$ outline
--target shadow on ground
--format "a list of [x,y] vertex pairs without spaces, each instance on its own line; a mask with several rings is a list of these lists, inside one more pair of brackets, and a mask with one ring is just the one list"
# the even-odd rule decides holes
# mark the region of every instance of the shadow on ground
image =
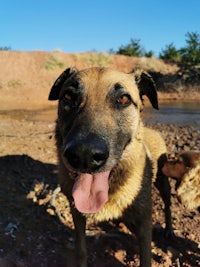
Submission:
[[[26,155],[12,155],[0,157],[0,258],[8,259],[18,263],[23,263],[23,266],[74,267],[75,265],[74,247],[72,225],[70,219],[64,226],[53,213],[48,212],[51,208],[49,203],[52,193],[57,186],[56,177],[57,169],[56,165],[40,162]],[[120,224],[108,223],[97,225],[97,230],[92,231],[93,226],[90,227],[87,239],[89,254],[89,266],[93,267],[112,266],[118,267],[127,266],[132,266],[138,263],[138,248],[135,236],[123,231],[123,226]],[[189,264],[183,266],[196,266],[200,260],[198,244],[195,242],[186,238],[177,238],[173,241],[166,242],[163,235],[163,231],[162,227],[154,227],[153,236],[153,241],[156,247],[153,250],[153,256],[154,262],[161,265],[167,262],[164,257],[170,251],[170,255],[175,262],[178,259],[180,263],[186,262]],[[37,189],[36,184],[42,185],[42,189],[39,196],[40,200],[28,197],[31,191],[37,196]],[[163,251],[160,255],[159,251]]]

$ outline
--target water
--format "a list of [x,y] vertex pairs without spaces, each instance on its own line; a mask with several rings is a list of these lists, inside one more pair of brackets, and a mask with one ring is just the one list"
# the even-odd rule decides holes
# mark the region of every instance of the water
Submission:
[[[142,113],[144,122],[150,124],[160,123],[163,124],[174,124],[180,126],[193,126],[200,130],[200,102],[184,102],[172,101],[170,102],[164,102],[160,104],[160,109],[156,110],[149,106],[145,107]],[[0,112],[0,115],[8,116],[14,119],[25,119],[35,121],[39,120],[52,122],[56,120],[57,114],[57,107],[44,110],[30,111],[23,110],[15,111],[4,111]]]
[[179,102],[173,101],[175,102],[164,102],[160,104],[160,108],[158,111],[150,107],[148,107],[144,108],[144,112],[143,116],[144,122],[149,123],[176,124],[174,125],[183,126],[193,126],[198,129],[200,129],[200,103],[198,102]]
[[[200,103],[198,102],[184,102],[173,101],[169,102],[164,102],[160,104],[159,110],[156,110],[149,106],[148,107],[144,107],[143,114],[143,119],[145,123],[152,124],[158,123],[165,124],[174,124],[180,126],[193,126],[198,129],[200,129]],[[53,121],[56,119],[57,113],[57,108],[41,111],[35,113],[31,116],[33,120],[44,120]],[[31,120],[30,116],[29,117]]]

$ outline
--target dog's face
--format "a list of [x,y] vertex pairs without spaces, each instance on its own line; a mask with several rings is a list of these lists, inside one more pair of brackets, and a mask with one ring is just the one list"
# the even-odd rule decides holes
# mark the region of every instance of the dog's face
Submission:
[[109,69],[101,68],[91,68],[86,70],[78,71],[69,68],[58,78],[51,90],[49,97],[50,100],[54,100],[59,99],[58,116],[58,128],[59,134],[62,140],[62,146],[61,150],[62,158],[66,168],[77,173],[79,178],[74,187],[74,198],[78,195],[77,199],[78,206],[85,206],[78,202],[83,202],[82,194],[89,194],[98,195],[94,208],[78,208],[84,212],[96,212],[108,198],[104,193],[108,188],[108,179],[111,171],[117,164],[120,160],[126,148],[136,136],[139,127],[140,115],[142,108],[142,95],[147,94],[153,106],[158,109],[157,96],[154,84],[150,77],[145,73],[127,74]]

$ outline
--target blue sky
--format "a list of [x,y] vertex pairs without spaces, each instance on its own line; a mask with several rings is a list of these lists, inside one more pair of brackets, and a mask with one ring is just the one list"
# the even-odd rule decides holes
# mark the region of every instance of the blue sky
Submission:
[[136,39],[140,39],[140,44],[148,51],[152,49],[157,56],[168,43],[169,45],[172,41],[177,48],[185,46],[185,34],[188,32],[196,32],[200,33],[200,0],[55,0],[0,0],[0,47],[5,46],[9,46],[14,50],[23,50],[27,51],[38,50],[50,51],[59,49],[65,52],[82,52],[96,50],[96,51],[105,52],[112,48],[116,50],[122,45],[128,44],[131,38]]

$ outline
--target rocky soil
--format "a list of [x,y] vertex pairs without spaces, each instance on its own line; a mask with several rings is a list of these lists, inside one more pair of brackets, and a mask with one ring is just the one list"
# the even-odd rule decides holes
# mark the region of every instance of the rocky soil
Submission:
[[[75,267],[73,228],[68,202],[62,193],[54,194],[57,187],[56,177],[57,167],[54,139],[54,125],[53,120],[42,119],[43,117],[35,119],[35,112],[14,112],[0,113],[0,179],[1,183],[0,190],[0,267],[10,266],[53,267]],[[176,237],[173,241],[165,239],[164,232],[163,204],[157,191],[154,187],[152,192],[153,202],[153,233],[152,250],[153,258],[152,267],[161,266],[185,266],[190,267],[200,266],[200,214],[196,211],[187,211],[177,200],[174,181],[170,180],[172,191],[172,218]],[[91,267],[107,267],[138,266],[138,247],[136,237],[127,231],[123,224],[116,225],[111,222],[95,226],[90,222],[87,227],[87,242],[89,253],[88,259]],[[175,157],[179,151],[188,150],[200,150],[199,130],[191,127],[176,127],[172,125],[158,125],[150,125],[161,132],[167,143],[170,157]],[[61,217],[61,222],[58,218],[57,211]]]

